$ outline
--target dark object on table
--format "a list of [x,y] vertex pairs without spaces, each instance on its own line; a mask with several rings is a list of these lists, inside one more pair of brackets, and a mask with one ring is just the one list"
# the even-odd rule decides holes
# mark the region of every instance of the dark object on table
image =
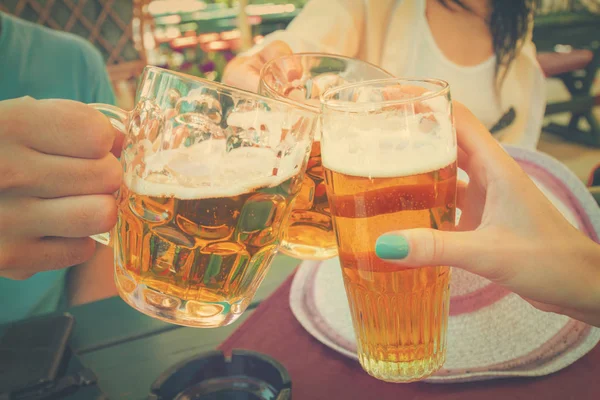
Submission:
[[[95,375],[89,370],[84,368],[71,353],[68,343],[74,323],[73,317],[68,314],[59,314],[40,317],[17,322],[5,325],[0,328],[0,400],[37,400],[66,399],[68,395],[75,393],[79,388],[94,384],[96,380]],[[88,391],[86,399],[103,399],[103,396],[89,397],[92,393]]]
[[152,385],[149,400],[291,400],[291,382],[288,372],[279,362],[264,354],[242,350],[233,350],[231,358],[227,357],[220,351],[208,352],[181,362],[166,370]]
[[58,377],[60,368],[64,365],[64,361],[67,343],[72,331],[74,320],[71,315],[57,315],[59,316],[37,318],[13,323],[4,326],[2,336],[0,340],[0,393],[15,393],[36,388],[42,388],[51,384]]

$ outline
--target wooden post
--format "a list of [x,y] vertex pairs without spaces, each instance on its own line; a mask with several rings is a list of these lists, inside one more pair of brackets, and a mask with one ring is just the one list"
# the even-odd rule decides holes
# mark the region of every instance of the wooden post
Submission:
[[241,50],[244,51],[249,49],[252,45],[252,34],[251,29],[246,11],[246,7],[248,4],[248,0],[238,0],[238,4],[239,10],[237,21],[238,21],[238,28],[241,34]]

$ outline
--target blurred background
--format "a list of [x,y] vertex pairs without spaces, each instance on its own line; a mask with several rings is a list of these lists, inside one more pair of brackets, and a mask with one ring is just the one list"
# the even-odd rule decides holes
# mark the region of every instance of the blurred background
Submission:
[[[272,31],[285,28],[301,10],[307,0],[14,0],[0,0],[0,10],[55,29],[70,32],[86,38],[98,48],[104,56],[120,107],[132,109],[137,78],[146,64],[151,64],[212,80],[220,80],[225,64],[238,53],[250,47]],[[539,145],[540,150],[556,157],[574,171],[583,181],[587,181],[591,171],[600,161],[600,52],[600,0],[541,0],[535,17],[534,40],[538,50],[539,61],[547,77],[548,89],[547,94],[546,127]]]
[[86,38],[100,50],[104,57],[121,106],[129,110],[133,103],[136,79],[146,64],[155,65],[212,80],[220,80],[225,65],[237,52],[250,47],[268,33],[285,28],[308,0],[208,0],[204,1],[196,0],[0,0],[0,10],[54,29],[70,32]]

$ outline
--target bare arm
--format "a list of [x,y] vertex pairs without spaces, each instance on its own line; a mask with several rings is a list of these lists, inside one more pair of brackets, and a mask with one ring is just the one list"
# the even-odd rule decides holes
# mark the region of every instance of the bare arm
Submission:
[[73,306],[88,303],[117,295],[117,291],[114,280],[113,253],[113,249],[105,246],[97,245],[96,251],[94,255],[89,261],[71,268],[67,276],[67,291],[69,306]]
[[357,55],[359,48],[365,21],[365,0],[312,0],[306,5],[301,13],[292,21],[284,32],[275,39],[287,42],[294,52],[325,52],[353,57]]
[[308,3],[300,14],[290,24],[286,30],[275,32],[267,36],[261,43],[232,60],[227,66],[224,72],[222,81],[230,85],[253,91],[257,91],[260,70],[265,63],[272,59],[282,55],[301,52],[323,52],[348,56],[356,56],[360,47],[360,39],[364,28],[365,10],[365,4],[363,0],[313,0]]

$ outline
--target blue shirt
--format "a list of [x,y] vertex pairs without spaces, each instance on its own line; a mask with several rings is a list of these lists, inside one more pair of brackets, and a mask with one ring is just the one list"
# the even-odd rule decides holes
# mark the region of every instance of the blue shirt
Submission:
[[[0,12],[0,101],[26,96],[38,99],[57,98],[68,99],[88,103],[97,102],[115,104],[115,98],[102,56],[91,44],[78,36],[52,30],[14,17]],[[67,269],[43,272],[23,281],[16,281],[0,278],[0,324],[10,321],[54,311],[66,305],[65,286]]]

